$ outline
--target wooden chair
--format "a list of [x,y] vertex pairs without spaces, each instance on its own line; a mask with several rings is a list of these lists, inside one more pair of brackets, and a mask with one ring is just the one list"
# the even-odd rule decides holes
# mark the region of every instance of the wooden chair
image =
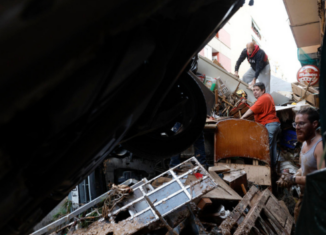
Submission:
[[[217,123],[217,128],[215,133],[214,148],[214,154],[215,166],[222,166],[234,169],[242,169],[246,171],[248,180],[256,184],[261,185],[271,186],[271,170],[270,163],[271,165],[269,146],[268,130],[262,125],[252,121],[237,119],[225,119],[227,120],[222,120]],[[247,164],[232,163],[234,157],[240,157],[246,159]]]

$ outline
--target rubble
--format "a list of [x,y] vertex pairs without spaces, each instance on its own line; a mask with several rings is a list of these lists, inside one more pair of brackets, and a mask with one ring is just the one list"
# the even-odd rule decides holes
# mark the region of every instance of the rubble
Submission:
[[[152,225],[158,222],[166,228],[172,233],[173,230],[166,217],[174,213],[180,208],[197,199],[217,187],[217,185],[211,176],[198,162],[195,157],[193,157],[153,179],[149,181],[145,180],[130,187],[124,186],[115,186],[109,191],[102,210],[103,217],[86,228],[76,230],[72,234],[117,234],[132,234],[142,229],[147,229],[151,227],[154,229],[159,227]],[[57,231],[57,226],[61,224],[57,221],[32,234],[42,234],[46,232]],[[78,215],[86,210],[79,209],[60,220],[67,222],[75,218],[79,221]],[[163,184],[154,189],[152,183],[162,177],[169,178],[172,180],[163,182]],[[180,214],[180,210],[176,215],[184,219],[187,213]],[[74,227],[77,222],[71,222],[69,227]],[[92,206],[84,205],[87,209]],[[93,201],[99,202],[100,198]],[[91,205],[97,204],[92,201]],[[84,219],[94,219],[88,217]],[[176,224],[172,223],[173,227]]]
[[[240,82],[232,93],[220,79],[215,79],[217,84],[211,84],[214,79],[203,76],[202,81],[210,81],[207,85],[215,94],[215,106],[211,116],[218,117],[213,120],[208,120],[205,128],[214,131],[214,166],[209,168],[209,174],[193,157],[149,181],[145,179],[130,186],[115,186],[100,199],[104,203],[101,216],[91,217],[89,212],[85,217],[78,216],[83,212],[88,211],[101,201],[97,198],[81,210],[80,209],[44,228],[34,233],[40,235],[50,231],[60,231],[64,228],[70,228],[69,234],[135,234],[150,233],[159,229],[165,229],[168,234],[178,234],[182,232],[190,234],[290,234],[293,226],[294,220],[288,209],[294,205],[295,200],[292,195],[295,191],[300,197],[300,188],[294,186],[277,196],[285,201],[278,201],[271,191],[272,177],[267,130],[261,125],[251,121],[238,119],[248,110],[250,102],[246,99],[246,93],[239,89]],[[300,145],[297,144],[295,133],[290,130],[294,116],[292,109],[293,104],[290,109],[281,109],[279,116],[285,130],[280,140],[277,173],[286,172],[293,174],[298,170],[298,161]],[[86,228],[76,228],[82,220],[89,220],[93,222]],[[192,153],[193,149],[189,148],[188,152]],[[306,90],[311,91],[309,85]],[[307,97],[305,92],[302,97]]]
[[291,84],[293,93],[293,99],[297,102],[304,100],[308,101],[312,106],[319,107],[319,91],[310,86],[310,82],[308,86],[304,84],[297,82]]
[[252,229],[254,234],[291,234],[292,227],[294,223],[294,219],[289,213],[287,209],[276,199],[269,189],[266,189],[261,193],[254,185],[239,203],[235,209],[231,213],[223,222],[219,227],[223,235],[227,235],[232,234],[236,235],[243,234],[241,235],[249,234]]
[[[219,165],[209,168],[209,174],[194,157],[149,181],[144,179],[129,187],[127,182],[123,185],[115,186],[107,193],[104,203],[101,219],[95,221],[85,228],[76,228],[81,219],[77,215],[86,210],[80,210],[67,216],[64,221],[75,220],[58,230],[55,224],[33,234],[42,234],[46,231],[54,231],[59,232],[66,228],[70,228],[68,234],[80,235],[103,234],[121,235],[134,234],[151,234],[154,230],[165,229],[168,234],[199,234],[203,235],[254,234],[290,234],[293,226],[294,221],[283,201],[278,201],[268,188],[262,191],[253,185],[247,193],[246,173],[242,170],[234,170],[226,166]],[[238,194],[239,186],[244,197],[243,198]],[[234,184],[239,179],[246,179],[241,181]],[[89,205],[85,205],[87,209],[91,209]],[[85,216],[90,220],[94,218]],[[97,204],[93,201],[92,205]],[[94,200],[98,202],[99,198]]]

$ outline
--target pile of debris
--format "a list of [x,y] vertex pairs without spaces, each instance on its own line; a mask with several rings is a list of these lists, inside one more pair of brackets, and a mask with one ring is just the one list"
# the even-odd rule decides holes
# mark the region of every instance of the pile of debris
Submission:
[[[250,107],[250,103],[247,99],[247,93],[243,90],[238,90],[241,83],[240,80],[238,84],[234,91],[232,93],[220,77],[214,78],[204,75],[198,75],[199,80],[205,84],[205,86],[215,94],[215,104],[214,109],[212,112],[213,117],[219,116],[220,117],[224,116],[231,117],[240,118]],[[254,120],[254,116],[251,116],[246,119],[250,120]]]
[[[68,215],[33,233],[33,235],[49,233],[56,234],[116,234],[242,234],[290,234],[293,224],[293,219],[283,202],[277,201],[268,188],[261,192],[255,185],[247,192],[248,185],[245,172],[231,169],[227,170],[214,167],[209,168],[209,173],[198,163],[195,156],[149,181],[145,179],[138,182],[130,181],[114,187],[107,193],[92,201]],[[88,227],[82,227],[83,220],[89,222]],[[217,174],[222,171],[225,176],[224,180]],[[101,205],[101,214],[99,210],[98,205]]]
[[313,87],[311,87],[311,83],[308,83],[308,85],[302,83],[296,82],[291,84],[292,88],[292,96],[295,103],[302,102],[303,100],[305,104],[306,103],[312,106],[320,108],[319,107],[319,91]]

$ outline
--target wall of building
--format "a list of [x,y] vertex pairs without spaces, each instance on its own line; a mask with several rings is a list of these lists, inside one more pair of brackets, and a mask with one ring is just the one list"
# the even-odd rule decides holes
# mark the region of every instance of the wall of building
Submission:
[[[259,19],[260,19],[255,11],[255,8],[250,6],[246,3],[229,21],[205,47],[199,54],[211,60],[217,59],[228,72],[234,73],[236,63],[243,49],[245,49],[248,42],[255,41],[266,53],[268,55],[271,67],[271,74],[280,78],[284,78],[284,75],[278,62],[271,57],[269,53],[267,40],[264,36],[264,30],[259,23]],[[242,62],[239,71],[238,70],[240,78],[245,74],[250,67],[250,65],[247,60]]]

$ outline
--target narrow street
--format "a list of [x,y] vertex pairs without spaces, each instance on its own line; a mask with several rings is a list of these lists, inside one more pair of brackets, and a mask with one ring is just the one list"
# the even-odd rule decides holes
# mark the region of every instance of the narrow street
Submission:
[[325,166],[326,100],[326,50],[323,46],[325,29],[326,6],[324,0],[233,0],[191,1],[142,0],[138,1],[70,0],[60,1],[17,0],[1,2],[0,13],[0,68],[0,133],[2,140],[0,146],[0,235],[168,235],[313,235],[326,234],[326,170]]

